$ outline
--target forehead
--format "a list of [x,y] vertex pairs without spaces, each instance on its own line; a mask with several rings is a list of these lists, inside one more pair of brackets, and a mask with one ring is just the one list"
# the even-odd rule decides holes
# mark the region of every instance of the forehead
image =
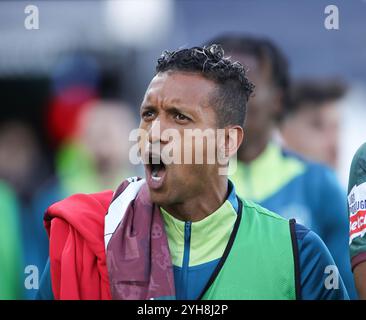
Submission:
[[155,104],[178,103],[184,105],[206,105],[212,91],[216,88],[216,84],[212,81],[203,77],[203,76],[197,73],[172,71],[168,71],[166,72],[158,73],[151,81],[148,87],[145,95],[144,102]]

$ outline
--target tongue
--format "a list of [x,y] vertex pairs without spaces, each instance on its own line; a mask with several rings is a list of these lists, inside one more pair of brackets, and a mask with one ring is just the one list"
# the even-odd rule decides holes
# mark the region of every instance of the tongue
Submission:
[[159,165],[154,165],[152,166],[151,175],[154,177],[158,177],[163,175],[163,170],[164,172],[165,166],[161,164]]

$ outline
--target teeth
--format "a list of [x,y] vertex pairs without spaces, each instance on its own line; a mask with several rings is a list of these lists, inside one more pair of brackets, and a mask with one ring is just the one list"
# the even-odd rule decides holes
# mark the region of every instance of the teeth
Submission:
[[161,177],[158,177],[152,176],[152,179],[155,181],[160,181]]

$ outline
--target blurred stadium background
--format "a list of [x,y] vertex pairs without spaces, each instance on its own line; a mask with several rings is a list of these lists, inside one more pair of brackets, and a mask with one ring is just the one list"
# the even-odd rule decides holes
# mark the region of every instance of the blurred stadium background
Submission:
[[[24,265],[32,264],[35,259],[39,265],[44,264],[47,252],[39,243],[46,247],[45,234],[36,239],[34,230],[42,228],[42,214],[48,205],[62,196],[77,191],[96,191],[103,187],[114,187],[121,177],[137,171],[128,165],[126,157],[128,143],[122,146],[119,137],[127,137],[129,129],[137,126],[139,105],[147,85],[153,74],[156,59],[163,50],[200,45],[218,34],[232,32],[266,36],[280,46],[289,59],[293,79],[308,78],[326,79],[336,78],[347,84],[348,92],[339,102],[341,115],[337,172],[342,183],[346,188],[351,160],[355,151],[366,139],[365,121],[366,117],[366,0],[336,1],[313,0],[308,1],[280,0],[276,1],[232,0],[212,1],[204,0],[121,0],[114,1],[0,1],[0,177],[9,189],[5,203],[15,203],[12,210],[21,212],[23,241],[34,238],[34,245],[25,251]],[[329,3],[339,7],[339,30],[327,30],[324,26],[324,9]],[[37,6],[39,11],[39,30],[28,30],[24,27],[25,7],[30,4]],[[105,113],[93,112],[95,104],[105,104]],[[86,160],[88,151],[95,155],[95,162]],[[26,297],[31,298],[35,293],[27,292]],[[3,207],[0,215],[6,221]],[[112,141],[105,147],[104,141]],[[31,240],[25,246],[32,246]],[[33,257],[37,250],[39,257]]]

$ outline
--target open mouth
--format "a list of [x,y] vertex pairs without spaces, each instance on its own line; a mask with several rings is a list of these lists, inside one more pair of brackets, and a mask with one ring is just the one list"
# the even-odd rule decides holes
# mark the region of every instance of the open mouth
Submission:
[[157,189],[161,187],[164,181],[164,179],[166,175],[166,166],[159,156],[156,157],[150,154],[149,157],[149,161],[147,165],[146,163],[146,168],[147,182],[150,188],[155,189]]
[[160,160],[161,161],[157,164],[149,164],[151,172],[151,176],[154,181],[160,181],[165,172],[165,170],[166,168],[164,163]]

